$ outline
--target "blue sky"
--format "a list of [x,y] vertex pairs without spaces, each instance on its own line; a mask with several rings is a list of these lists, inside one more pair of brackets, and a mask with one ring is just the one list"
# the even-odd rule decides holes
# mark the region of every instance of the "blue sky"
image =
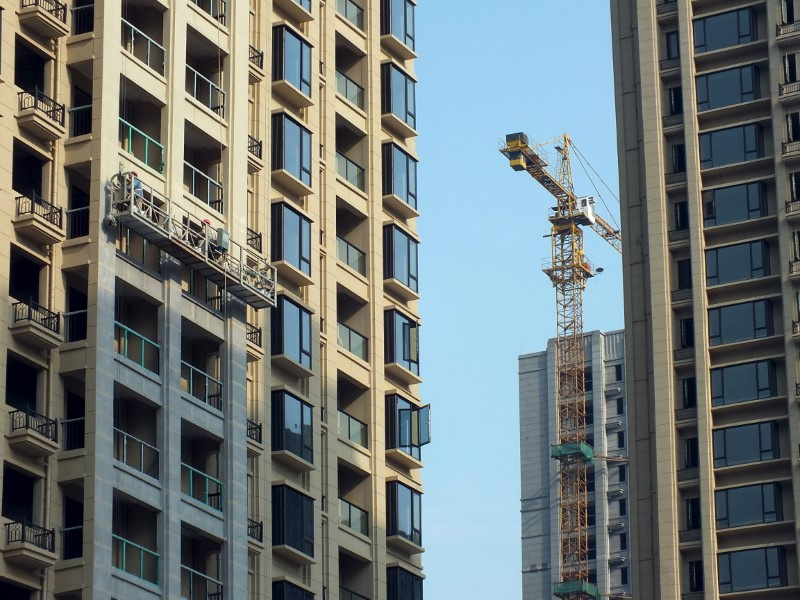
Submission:
[[[554,291],[541,269],[542,259],[550,255],[547,210],[553,199],[527,174],[513,172],[496,148],[506,132],[524,131],[539,142],[568,131],[592,165],[616,192],[618,185],[609,13],[607,2],[483,1],[423,0],[417,10],[417,107],[419,128],[421,233],[420,280],[422,303],[421,362],[423,399],[432,405],[433,443],[424,450],[423,532],[426,597],[433,600],[488,600],[521,598],[519,510],[520,506],[517,355],[542,349],[555,332]],[[586,245],[588,258],[606,271],[591,281],[586,296],[585,329],[614,329],[623,326],[623,308],[620,257],[589,230]],[[576,194],[593,196],[594,190],[574,161]],[[618,221],[618,205],[609,193],[603,194]]]

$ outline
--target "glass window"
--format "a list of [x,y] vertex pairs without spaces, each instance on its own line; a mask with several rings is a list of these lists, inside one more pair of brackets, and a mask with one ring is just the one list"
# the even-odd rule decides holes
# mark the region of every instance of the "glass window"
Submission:
[[272,391],[272,450],[286,450],[301,457],[309,463],[313,463],[313,409],[311,405],[282,390]]
[[[685,144],[681,143],[672,145],[672,169],[674,173],[681,173],[686,171]],[[688,212],[687,214],[687,220],[688,218]]]
[[694,20],[694,46],[696,54],[752,42],[758,39],[755,9],[745,8]]
[[701,168],[704,169],[754,160],[763,156],[763,140],[761,124],[748,124],[700,134],[700,150]]
[[704,587],[703,578],[703,564],[702,560],[689,561],[689,584],[691,592],[696,592],[703,591]]
[[273,170],[285,169],[308,186],[311,186],[311,132],[286,114],[280,113],[272,116],[272,166]]
[[697,406],[696,381],[696,377],[690,377],[681,380],[681,387],[683,404],[683,408],[689,408]]
[[709,341],[712,346],[716,345],[766,337],[773,335],[772,303],[768,300],[753,301],[735,304],[708,310],[709,322]]
[[271,334],[272,354],[277,355],[285,354],[290,358],[310,370],[312,361],[311,342],[311,313],[285,296],[279,296],[277,306],[272,309],[272,330]]
[[410,318],[395,310],[385,311],[385,344],[386,364],[398,363],[413,373],[419,374],[418,324]]
[[711,388],[712,402],[714,406],[737,403],[777,396],[776,383],[776,369],[773,361],[765,360],[723,367],[711,370]]
[[402,451],[418,460],[421,460],[421,447],[429,443],[431,438],[430,419],[430,405],[419,407],[414,405],[398,394],[393,394],[386,397],[386,442],[387,448],[394,448]]
[[387,568],[387,600],[423,600],[423,579],[399,567]]
[[738,244],[712,249],[706,251],[706,266],[707,286],[718,285],[738,281],[759,278],[769,275],[769,263],[768,246],[765,240]]
[[[679,201],[674,203],[674,212],[675,230],[685,230],[689,228],[689,212],[688,201]],[[685,171],[685,166],[683,168]]]
[[701,519],[700,498],[690,498],[685,500],[686,520],[686,530],[693,530],[700,529],[701,525]]
[[694,335],[693,318],[689,317],[690,318],[683,318],[679,320],[679,328],[681,348],[694,348]]
[[309,556],[314,557],[314,503],[313,499],[285,485],[272,486],[273,546],[287,545]]
[[288,204],[281,202],[272,205],[272,236],[271,245],[273,261],[286,261],[307,275],[311,275],[311,222]]
[[314,594],[284,580],[285,581],[277,581],[272,583],[272,596],[273,600],[314,600]]
[[414,35],[414,14],[415,4],[410,0],[382,0],[381,7],[381,35],[392,35],[396,37],[413,50],[415,42]]
[[308,97],[311,97],[311,46],[297,34],[285,25],[273,28],[273,81],[286,80]]
[[696,86],[699,111],[704,111],[754,100],[760,98],[759,83],[759,71],[755,65],[743,66],[698,76],[696,80]]
[[676,262],[677,278],[678,290],[690,289],[692,287],[691,274],[691,263],[690,259],[684,259]]
[[417,209],[417,161],[394,144],[388,143],[382,146],[383,160],[383,195],[396,195],[413,208]]
[[386,63],[381,66],[382,82],[382,114],[393,113],[412,128],[416,128],[415,89],[415,81],[408,75],[392,63]]
[[713,434],[714,450],[714,467],[719,467],[777,459],[780,455],[777,424],[773,422],[766,422],[714,430]]
[[717,528],[720,529],[745,526],[779,521],[783,519],[782,508],[781,485],[776,483],[754,485],[716,491],[716,514]]
[[679,36],[677,31],[666,32],[666,59],[674,59],[679,58]]
[[421,513],[421,494],[405,485],[397,481],[387,483],[387,536],[398,535],[418,545],[422,546]]
[[384,230],[384,279],[394,278],[414,291],[418,291],[418,242],[395,225],[385,225]]
[[704,217],[704,225],[708,227],[760,218],[767,215],[766,198],[766,192],[764,184],[760,182],[754,182],[710,190],[703,191]]
[[682,86],[677,86],[668,89],[669,116],[683,114]]
[[699,453],[698,438],[695,437],[684,440],[684,468],[695,468],[699,466]]
[[781,547],[769,547],[718,554],[719,580],[719,592],[726,593],[787,586],[785,550]]

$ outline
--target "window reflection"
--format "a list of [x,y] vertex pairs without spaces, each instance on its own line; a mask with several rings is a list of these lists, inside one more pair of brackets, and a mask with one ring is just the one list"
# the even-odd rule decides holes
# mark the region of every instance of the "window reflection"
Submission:
[[387,532],[388,536],[398,535],[418,545],[422,545],[421,516],[421,494],[405,485],[398,482],[389,482],[387,486]]
[[706,251],[706,273],[708,285],[718,285],[738,281],[759,278],[769,275],[769,266],[768,247],[766,241],[754,241],[717,248]]
[[314,512],[313,499],[285,485],[272,487],[273,546],[287,545],[309,556],[314,557]]
[[772,302],[768,300],[760,300],[741,303],[708,310],[709,324],[709,339],[711,346],[716,345],[766,337],[773,335],[773,325]]
[[274,27],[273,34],[273,81],[286,80],[308,97],[311,97],[311,46],[298,35],[286,26]]
[[307,275],[311,276],[311,222],[288,204],[281,202],[272,205],[272,261],[286,261]]
[[415,81],[392,63],[387,63],[381,66],[382,78],[382,114],[393,113],[412,128],[416,128],[415,89]]
[[766,198],[766,192],[764,184],[760,182],[754,182],[710,190],[703,192],[704,216],[704,225],[708,227],[760,218],[767,215]]
[[418,291],[418,242],[395,225],[386,225],[384,229],[384,279],[396,279],[414,291]]
[[413,208],[417,209],[417,184],[416,179],[418,162],[393,143],[383,144],[383,195],[395,194]]
[[696,53],[706,52],[756,41],[758,37],[756,12],[751,7],[694,20],[694,47]]
[[381,35],[394,35],[406,45],[413,50],[415,45],[414,32],[415,27],[414,18],[414,14],[415,4],[410,0],[382,0],[381,7]]
[[279,296],[276,308],[272,308],[272,355],[284,354],[301,365],[309,369],[311,368],[311,313],[304,308],[284,296]]
[[272,155],[273,170],[285,169],[308,186],[311,186],[311,132],[287,115],[283,114],[275,114],[272,118],[272,140],[273,144]]
[[283,390],[277,390],[272,393],[272,449],[290,451],[310,463],[313,463],[313,410],[311,405]]
[[776,371],[774,362],[765,360],[719,368],[711,370],[711,384],[712,402],[715,406],[719,405],[732,404],[776,396]]
[[419,374],[418,339],[418,324],[398,311],[394,310],[385,311],[386,364],[398,363],[408,370],[415,374]]
[[699,112],[754,100],[760,98],[759,85],[759,70],[754,64],[699,76],[696,79],[697,99]]
[[773,422],[766,422],[715,430],[713,434],[714,448],[714,467],[721,467],[774,459],[779,458],[779,449],[777,424]]
[[757,124],[748,124],[700,134],[700,148],[701,168],[703,169],[754,160],[763,156],[763,135],[761,125]]
[[743,591],[786,586],[787,582],[785,550],[781,547],[769,547],[718,554],[719,580],[720,593]]

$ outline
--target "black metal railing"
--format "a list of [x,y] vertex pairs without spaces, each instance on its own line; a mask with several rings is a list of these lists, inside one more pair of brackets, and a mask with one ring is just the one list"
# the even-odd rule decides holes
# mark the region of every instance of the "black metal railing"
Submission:
[[67,209],[67,239],[73,239],[89,235],[89,206],[71,209]]
[[263,522],[258,522],[252,519],[248,518],[248,525],[247,527],[248,537],[255,539],[259,542],[263,542]]
[[665,174],[665,183],[668,185],[686,182],[687,175],[685,171],[679,171]]
[[685,530],[679,532],[679,542],[681,543],[692,542],[701,540],[701,529],[698,528]]
[[30,195],[24,195],[16,197],[17,212],[19,216],[30,214],[36,215],[44,219],[55,227],[61,229],[63,221],[63,211],[61,207],[57,207],[43,199],[33,190]]
[[695,467],[690,467],[677,471],[677,478],[679,482],[689,481],[698,479],[699,475],[699,468]]
[[77,35],[93,31],[94,19],[94,4],[90,4],[83,6],[76,6],[71,9],[72,17],[72,35]]
[[259,252],[262,252],[262,234],[248,227],[247,230],[247,245],[252,248]]
[[55,529],[48,529],[23,521],[6,523],[5,527],[7,544],[16,543],[30,543],[37,547],[50,552],[54,552],[54,547]]
[[693,420],[697,418],[697,407],[688,407],[686,408],[676,409],[675,414],[676,421],[680,421]]
[[247,419],[247,437],[251,439],[260,444],[262,443],[262,424],[253,420]]
[[62,432],[62,447],[64,451],[80,449],[85,448],[85,417],[78,417],[80,418],[67,419],[61,420]]
[[657,5],[657,14],[662,15],[677,11],[677,2],[674,0],[667,0]]
[[251,45],[249,47],[249,61],[258,67],[263,69],[264,56],[264,52]]
[[58,442],[57,427],[57,421],[49,418],[27,407],[25,410],[15,410],[10,413],[12,432],[21,429],[26,429],[35,431],[44,437],[54,442]]
[[52,120],[61,126],[64,126],[65,116],[65,106],[57,102],[40,91],[37,86],[33,91],[22,91],[18,93],[19,107],[20,111],[32,109],[42,112]]
[[70,122],[70,136],[75,137],[91,133],[92,125],[92,104],[76,107],[69,108]]
[[14,318],[14,323],[27,320],[32,321],[51,331],[56,334],[60,334],[60,315],[38,304],[31,299],[27,303],[22,301],[15,302],[12,306]]
[[82,526],[76,526],[72,527],[66,527],[61,530],[62,547],[62,560],[67,560],[82,557],[83,543],[83,533]]
[[64,336],[66,342],[73,342],[85,340],[87,338],[88,320],[88,314],[87,309],[67,312],[63,313],[64,325]]
[[246,339],[257,346],[262,348],[262,328],[256,326],[246,322]]
[[66,4],[59,2],[56,0],[21,0],[21,8],[26,8],[34,6],[42,9],[49,13],[56,18],[66,24]]
[[263,157],[263,144],[262,140],[260,140],[248,134],[248,151],[256,157],[260,159]]
[[673,290],[671,294],[672,302],[675,303],[691,300],[693,292],[692,288],[685,289]]

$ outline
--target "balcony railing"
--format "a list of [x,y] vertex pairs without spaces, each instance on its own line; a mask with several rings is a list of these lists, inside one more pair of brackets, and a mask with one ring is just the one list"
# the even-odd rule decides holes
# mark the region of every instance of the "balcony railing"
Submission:
[[87,236],[89,232],[89,206],[65,210],[67,218],[67,239],[72,239]]
[[207,204],[212,208],[219,212],[223,212],[224,200],[223,188],[222,184],[184,160],[184,185],[187,187],[190,194],[199,200]]
[[668,238],[669,242],[676,242],[681,241],[688,240],[690,236],[690,231],[688,227],[683,227],[685,228],[669,230],[668,234]]
[[75,137],[91,133],[92,127],[92,104],[77,107],[73,107],[68,110],[70,119],[70,136]]
[[21,8],[26,8],[34,6],[40,8],[49,13],[54,17],[64,23],[66,23],[66,5],[63,3],[56,0],[21,0]]
[[87,309],[67,312],[63,314],[64,321],[65,337],[65,342],[73,342],[85,340],[87,338],[88,320],[88,313]]
[[662,122],[664,128],[676,126],[682,124],[684,120],[684,114],[676,114],[674,115],[668,115],[663,117]]
[[370,600],[366,597],[361,595],[354,592],[343,587],[340,587],[339,600]]
[[72,35],[77,35],[93,31],[94,19],[94,4],[77,7],[71,7],[72,29]]
[[337,236],[337,258],[341,261],[360,274],[366,276],[366,254],[342,238]]
[[786,142],[782,142],[782,155],[785,156],[799,152],[800,152],[800,141],[788,141]]
[[800,92],[800,82],[792,82],[788,83],[783,83],[779,84],[779,95],[782,96],[795,93]]
[[20,111],[31,109],[41,112],[46,115],[49,119],[63,127],[65,119],[65,106],[59,103],[47,96],[36,87],[31,91],[22,91],[18,93],[19,107]]
[[160,370],[160,347],[158,344],[119,322],[115,320],[115,339],[117,346],[117,353],[138,365],[154,373],[159,374]]
[[181,567],[181,597],[193,600],[223,600],[223,586],[222,582],[200,572],[183,565]]
[[113,533],[112,537],[113,541],[112,554],[114,567],[141,579],[159,585],[159,567],[160,557],[157,553]]
[[85,418],[81,418],[65,419],[61,421],[62,431],[62,448],[66,451],[85,448]]
[[688,360],[694,358],[695,354],[695,347],[686,347],[674,350],[674,360],[679,361],[684,360]]
[[667,58],[659,60],[660,68],[663,71],[680,67],[680,58]]
[[187,92],[199,102],[221,117],[225,119],[225,92],[216,84],[187,64],[186,69],[186,80]]
[[246,339],[257,346],[262,348],[262,328],[256,326],[246,322]]
[[264,57],[264,52],[255,47],[251,45],[249,47],[249,61],[259,68],[263,69]]
[[248,523],[247,527],[248,537],[255,539],[259,542],[263,542],[263,521],[256,521],[252,519],[248,518]]
[[367,424],[359,420],[345,412],[340,410],[338,413],[338,433],[343,437],[365,448],[368,448],[368,431]]
[[261,423],[248,419],[247,420],[247,437],[252,440],[259,444],[263,443],[262,442],[262,432],[263,428]]
[[368,512],[352,504],[345,500],[340,498],[339,501],[339,522],[345,526],[350,528],[365,536],[369,534]]
[[259,159],[262,159],[263,155],[263,144],[262,140],[260,140],[248,134],[248,152]]
[[130,467],[135,470],[151,477],[155,479],[159,479],[159,458],[160,454],[159,449],[120,429],[114,427],[114,459]]
[[697,541],[701,540],[701,531],[700,527],[695,529],[691,529],[685,530],[679,532],[679,542],[681,543]]
[[349,101],[359,108],[364,109],[365,105],[365,97],[364,88],[340,71],[336,71],[337,91]]
[[688,408],[676,409],[675,414],[676,421],[683,421],[692,420],[697,418],[697,407],[686,407]]
[[164,162],[164,146],[141,130],[120,117],[119,141],[121,148],[151,168],[159,172],[163,172]]
[[796,21],[791,23],[778,24],[776,32],[777,36],[781,36],[786,35],[800,31],[800,21]]
[[[226,19],[226,12],[227,4],[226,0],[190,0],[202,10],[210,15],[213,19],[217,20],[220,24],[225,25]],[[190,597],[194,600],[194,595]]]
[[677,478],[679,482],[689,481],[698,479],[699,475],[699,467],[689,467],[677,471]]
[[665,174],[665,185],[671,185],[686,182],[686,178],[687,176],[685,171],[676,172],[670,173]]
[[195,367],[187,362],[181,361],[181,379],[186,382],[187,387],[186,391],[193,397],[220,411],[222,410],[223,394],[223,386],[222,382],[211,375]]
[[23,195],[16,197],[16,204],[18,217],[29,214],[34,214],[40,217],[58,229],[62,229],[63,219],[63,209],[54,205],[41,198],[34,190],[30,195]]
[[342,323],[338,323],[338,336],[337,340],[339,345],[364,361],[368,361],[368,339]]
[[364,13],[363,9],[351,0],[337,0],[337,12],[344,17],[359,29],[364,29]]
[[27,407],[26,410],[15,410],[10,413],[11,427],[12,432],[20,429],[31,430],[54,442],[58,442],[57,427],[57,421],[49,418]]
[[23,521],[21,522],[10,522],[5,524],[6,540],[6,544],[19,543],[28,543],[48,552],[54,552],[54,547],[55,529],[48,529]]
[[254,249],[258,252],[262,252],[262,236],[261,232],[256,231],[248,227],[247,230],[247,236],[246,240],[248,246]]
[[657,4],[657,14],[662,15],[677,11],[677,2],[674,0],[666,0]]
[[182,489],[183,493],[216,510],[222,511],[223,482],[184,463],[181,463],[182,475]]
[[795,275],[800,274],[800,258],[790,260],[789,267],[789,275]]
[[13,303],[12,307],[13,313],[13,320],[15,324],[21,321],[31,321],[56,334],[60,334],[60,315],[42,306],[30,299],[27,303],[20,301]]
[[337,172],[339,176],[343,178],[351,184],[361,190],[365,190],[365,173],[364,169],[342,154],[337,151]]
[[61,529],[61,537],[62,541],[61,548],[61,556],[62,560],[67,560],[81,557],[83,553],[83,526],[75,526]]
[[121,28],[122,44],[126,51],[155,72],[161,75],[165,74],[166,51],[165,47],[161,45],[131,23],[124,19],[121,19]]
[[675,303],[691,300],[693,291],[690,287],[689,289],[685,289],[673,290],[671,293],[672,302]]

